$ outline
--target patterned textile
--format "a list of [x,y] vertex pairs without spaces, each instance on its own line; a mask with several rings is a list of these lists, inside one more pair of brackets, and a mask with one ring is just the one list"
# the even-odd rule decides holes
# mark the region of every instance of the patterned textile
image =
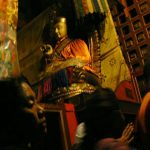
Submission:
[[18,0],[1,0],[0,3],[0,78],[4,78],[19,74],[19,66],[17,53],[16,46],[16,34],[18,11]]
[[102,13],[104,12],[103,9],[102,5],[100,0],[73,0],[76,12],[76,15],[78,19],[81,17],[83,17],[89,13],[95,13],[99,12]]
[[[123,100],[132,101],[136,101],[135,93],[133,93],[134,91],[134,89],[130,89],[130,86],[123,87],[121,86],[124,86],[124,81],[128,82],[129,83],[125,85],[133,85],[131,78],[131,75],[128,67],[123,56],[118,38],[115,27],[108,4],[106,0],[102,0],[102,4],[106,15],[105,24],[105,28],[103,36],[100,42],[100,58],[101,68],[101,72],[99,75],[101,79],[102,86],[105,87],[109,87],[115,91],[119,92],[120,90],[119,91],[118,86],[122,91],[122,87],[125,95],[125,96],[120,97],[120,95],[116,93],[119,99]],[[132,98],[128,96],[129,94],[129,92],[131,92]]]

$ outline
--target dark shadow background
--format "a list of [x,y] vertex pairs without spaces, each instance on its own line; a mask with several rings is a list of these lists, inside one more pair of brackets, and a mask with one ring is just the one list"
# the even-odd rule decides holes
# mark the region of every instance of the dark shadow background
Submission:
[[37,16],[43,11],[49,7],[51,7],[53,5],[61,5],[60,7],[64,8],[62,9],[64,10],[60,13],[64,14],[62,15],[67,14],[68,18],[73,20],[74,16],[73,12],[72,1],[70,0],[19,0],[18,7],[19,8],[18,11],[18,30],[22,28],[25,24],[29,23],[33,18]]

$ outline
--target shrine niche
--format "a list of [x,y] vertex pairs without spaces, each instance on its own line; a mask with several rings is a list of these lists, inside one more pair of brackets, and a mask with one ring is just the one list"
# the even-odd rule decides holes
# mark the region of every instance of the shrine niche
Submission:
[[[75,11],[77,14],[71,16],[68,21],[69,27],[69,36],[76,38],[80,38],[84,40],[88,46],[89,50],[92,60],[90,65],[96,72],[98,76],[101,83],[102,87],[110,87],[114,92],[117,88],[118,93],[118,85],[120,88],[120,83],[125,80],[133,85],[129,70],[123,57],[115,28],[107,2],[105,1],[99,5],[101,9],[99,11],[93,10],[83,14],[79,11],[78,13],[78,6],[70,11]],[[19,59],[21,68],[21,72],[27,77],[32,85],[35,85],[35,90],[38,94],[38,97],[41,97],[45,90],[49,89],[51,87],[45,87],[37,86],[38,82],[41,81],[41,76],[42,76],[40,68],[41,66],[41,62],[43,55],[40,49],[43,44],[48,43],[53,39],[45,35],[43,39],[43,32],[45,29],[45,27],[51,19],[49,18],[55,16],[51,15],[55,12],[49,8],[43,12],[29,23],[23,29],[18,32],[18,43]],[[131,92],[135,92],[133,87]],[[135,101],[136,97],[134,97],[132,101]],[[48,80],[44,85],[47,85]],[[71,10],[67,10],[67,14],[68,12]],[[40,90],[42,92],[37,92]],[[75,4],[72,5],[76,6]],[[65,13],[61,14],[64,15]]]
[[[42,96],[46,97],[44,95],[48,96],[52,91],[51,90],[51,85],[49,77],[42,77],[42,73],[40,69],[41,62],[43,55],[42,51],[41,51],[44,44],[48,43],[53,41],[49,41],[53,38],[46,36],[48,35],[43,34],[48,24],[49,29],[51,26],[50,22],[51,23],[54,17],[55,20],[55,13],[57,13],[55,9],[51,9],[49,8],[22,29],[22,30],[18,32],[18,42],[19,56],[21,68],[22,73],[27,77],[32,85],[33,85],[38,97],[39,102]],[[100,21],[101,20],[105,19],[99,17],[102,17],[97,14],[89,14],[86,18],[86,22],[83,23],[87,23],[87,21],[91,20],[94,15],[95,19],[94,19],[95,21],[98,16]],[[91,93],[94,89],[85,89],[86,88],[90,87],[88,86],[81,86],[84,88],[84,92],[85,91],[91,91]],[[95,25],[91,24],[93,26],[91,32],[90,30],[90,35],[92,35],[93,28],[94,27],[95,29]],[[83,29],[83,25],[79,24],[78,27],[81,26],[80,31],[77,32],[80,33],[81,29]],[[83,39],[88,42],[88,37],[85,36]],[[79,37],[81,35],[77,34],[73,36],[75,37]],[[77,31],[77,27],[74,32],[75,33]],[[46,33],[49,33],[49,30],[47,30]],[[87,53],[91,54],[91,51]],[[69,36],[71,36],[70,33],[69,31]],[[40,83],[43,82],[41,86]],[[71,62],[69,63],[73,63],[73,61]],[[89,36],[89,34],[86,35]],[[80,93],[81,92],[77,93],[80,94]],[[97,27],[98,29],[98,24]]]

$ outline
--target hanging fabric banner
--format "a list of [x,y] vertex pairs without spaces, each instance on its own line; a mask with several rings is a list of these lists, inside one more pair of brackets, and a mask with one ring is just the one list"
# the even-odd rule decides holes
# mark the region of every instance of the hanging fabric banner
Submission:
[[138,101],[138,96],[137,98],[136,92],[132,78],[128,67],[123,56],[118,37],[113,20],[111,14],[107,1],[108,0],[101,0],[106,16],[105,25],[105,29],[103,37],[101,41],[100,40],[101,58],[100,56],[101,64],[101,71],[100,75],[101,81],[103,87],[108,87],[114,90],[118,99],[125,101],[130,101],[134,102]]
[[[101,27],[103,27],[99,30],[102,32],[101,37],[97,42],[96,31],[93,33],[93,37],[90,40],[89,44],[89,48],[91,53],[92,61],[92,65],[95,69],[100,79],[102,86],[103,87],[110,88],[115,92],[118,99],[125,101],[130,101],[134,102],[139,101],[133,79],[130,73],[130,71],[123,56],[118,37],[112,17],[109,6],[107,0],[73,0],[76,12],[77,19],[84,17],[89,13],[93,14],[98,12],[100,13],[104,13],[105,15],[105,20],[100,23]],[[85,23],[89,25],[90,22]]]
[[17,25],[18,15],[18,0],[0,0],[0,79],[9,77],[17,75],[20,72],[17,53],[17,49],[16,34]]
[[83,17],[89,13],[99,13],[97,12],[102,13],[104,12],[101,1],[99,0],[73,0],[73,1],[75,8],[77,19],[81,19],[79,18]]

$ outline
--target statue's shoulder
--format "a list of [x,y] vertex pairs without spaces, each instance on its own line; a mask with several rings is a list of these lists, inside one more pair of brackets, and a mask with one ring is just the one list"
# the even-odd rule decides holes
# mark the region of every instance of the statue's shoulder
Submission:
[[70,44],[72,45],[83,46],[87,46],[86,42],[84,40],[77,38],[78,39],[73,39]]
[[82,39],[78,38],[74,39],[72,39],[72,42],[80,42],[84,43],[86,42]]

